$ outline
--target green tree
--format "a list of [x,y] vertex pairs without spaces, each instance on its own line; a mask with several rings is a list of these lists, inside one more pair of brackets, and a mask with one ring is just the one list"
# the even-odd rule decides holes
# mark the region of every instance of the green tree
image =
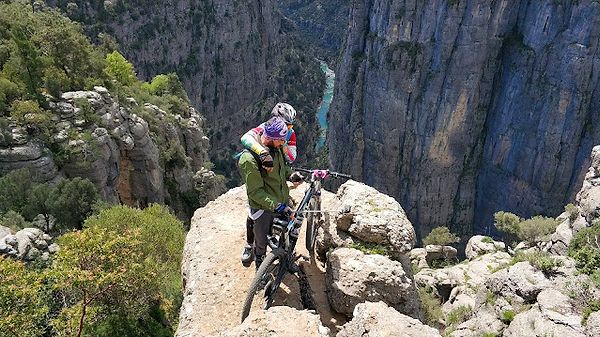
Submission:
[[21,169],[12,171],[0,178],[0,213],[4,213],[10,210],[20,213],[22,212],[27,203],[27,197],[33,185],[30,171],[27,169]]
[[137,80],[133,65],[126,60],[118,51],[115,51],[106,55],[106,66],[105,71],[109,76],[113,78],[121,84],[127,86],[131,85]]
[[27,127],[36,131],[47,138],[50,136],[50,132],[53,126],[52,119],[52,114],[48,111],[40,107],[36,101],[30,100],[14,100],[11,106],[11,117],[19,124]]
[[56,254],[50,274],[50,278],[53,288],[63,300],[64,305],[56,317],[51,322],[58,336],[74,336],[91,335],[91,331],[106,318],[114,315],[130,317],[134,319],[143,317],[148,311],[149,304],[157,298],[158,286],[155,271],[143,252],[145,243],[141,240],[139,230],[131,229],[119,232],[94,226],[81,231],[67,233],[59,238],[58,242],[62,249]]
[[0,336],[4,336],[35,337],[44,335],[49,310],[47,290],[44,285],[42,277],[38,274],[28,270],[23,263],[11,259],[0,255]]
[[553,233],[555,231],[558,224],[554,219],[538,215],[531,218],[523,221],[519,223],[517,236],[522,240],[526,241],[532,244],[546,239],[548,235]]
[[511,235],[517,235],[519,229],[518,225],[523,220],[514,214],[509,212],[499,211],[494,214],[494,225],[498,230]]
[[46,223],[45,232],[50,232],[49,224],[50,226],[51,204],[50,194],[52,189],[49,185],[44,183],[45,184],[38,184],[34,185],[29,194],[27,198],[27,203],[23,209],[23,213],[27,219],[32,220],[39,214],[43,215]]
[[9,114],[12,101],[18,97],[20,92],[18,85],[14,83],[8,79],[0,77],[0,116],[6,116]]
[[84,221],[88,216],[92,214],[93,206],[99,198],[99,195],[94,184],[87,179],[77,177],[73,179],[66,179],[59,182],[51,191],[49,195],[50,204],[48,205],[51,212],[55,217],[58,225],[64,229],[75,228],[81,229]]
[[121,232],[131,229],[139,230],[141,240],[145,243],[143,249],[144,255],[156,265],[156,273],[160,284],[161,300],[161,306],[170,321],[175,321],[182,298],[182,281],[180,273],[180,268],[185,234],[182,223],[164,206],[154,204],[143,210],[135,209],[124,206],[118,206],[101,211],[98,215],[90,217],[85,223],[85,227],[101,227],[112,231]]
[[454,234],[450,232],[447,227],[435,227],[423,240],[423,245],[446,245],[459,242],[460,238]]
[[582,272],[589,275],[593,275],[595,273],[600,277],[600,220],[598,220],[590,227],[581,229],[572,239],[569,246],[569,256],[575,259],[577,268]]
[[24,219],[22,215],[12,210],[10,210],[4,214],[0,218],[0,225],[7,227],[16,232],[22,229],[30,226],[30,224]]

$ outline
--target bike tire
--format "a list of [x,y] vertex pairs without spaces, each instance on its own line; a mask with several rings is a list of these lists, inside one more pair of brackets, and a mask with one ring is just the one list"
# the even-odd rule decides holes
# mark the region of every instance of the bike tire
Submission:
[[305,241],[305,246],[311,256],[313,254],[315,245],[316,237],[319,225],[321,214],[313,211],[319,211],[321,207],[320,196],[314,196],[310,201],[308,205],[308,210],[314,212],[309,212],[307,216],[307,221]]
[[278,289],[270,289],[279,274],[280,268],[284,265],[281,261],[283,255],[270,252],[266,257],[257,271],[253,279],[246,296],[242,309],[241,321],[243,322],[245,318],[249,315],[252,305],[256,296],[261,290],[262,283],[265,282],[265,278],[269,278],[264,286],[265,296],[264,294],[265,302],[265,310],[269,308]]

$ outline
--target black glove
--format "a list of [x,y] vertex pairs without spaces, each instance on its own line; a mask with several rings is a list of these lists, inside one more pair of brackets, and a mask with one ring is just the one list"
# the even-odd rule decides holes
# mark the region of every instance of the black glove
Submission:
[[271,155],[267,152],[262,152],[259,156],[259,158],[261,162],[261,166],[265,167],[266,168],[272,168],[273,166],[273,159]]
[[299,172],[295,172],[291,174],[289,179],[290,179],[291,182],[295,183],[303,181],[305,177]]

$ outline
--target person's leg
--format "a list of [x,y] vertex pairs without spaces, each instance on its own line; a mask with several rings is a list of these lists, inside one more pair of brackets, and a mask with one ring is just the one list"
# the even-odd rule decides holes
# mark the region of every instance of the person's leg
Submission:
[[246,243],[243,249],[241,256],[241,260],[242,264],[246,267],[250,266],[253,259],[253,248],[254,236],[253,227],[254,221],[248,216],[246,220]]
[[265,211],[261,216],[254,221],[254,247],[255,263],[257,270],[260,265],[265,257],[267,246],[267,236],[269,233],[273,219],[273,214]]

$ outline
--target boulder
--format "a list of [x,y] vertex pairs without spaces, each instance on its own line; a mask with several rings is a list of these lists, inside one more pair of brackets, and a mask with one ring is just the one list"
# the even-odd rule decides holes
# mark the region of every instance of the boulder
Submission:
[[504,329],[504,325],[496,316],[496,315],[487,311],[479,312],[470,319],[460,324],[449,336],[454,337],[479,337],[484,336],[487,334],[493,334],[500,335],[499,333]]
[[370,302],[361,303],[356,306],[353,312],[353,318],[350,322],[346,323],[335,337],[440,337],[439,332],[435,329],[423,324],[418,320],[402,314],[380,301],[376,303]]
[[326,284],[328,292],[328,298],[332,309],[349,317],[351,316],[356,305],[366,301],[383,301],[397,310],[410,316],[419,318],[421,316],[418,296],[412,279],[400,263],[381,255],[366,255],[356,249],[344,248],[339,248],[328,254]]
[[465,254],[467,258],[471,260],[478,256],[497,251],[505,251],[506,247],[504,243],[492,240],[490,237],[479,235],[477,235],[470,238],[465,249]]
[[530,310],[517,314],[503,334],[504,337],[522,337],[555,336],[585,337],[585,333],[584,329],[581,325],[581,316],[576,314],[569,297],[554,289],[546,289],[537,296],[538,303],[534,304]]
[[300,336],[313,337],[329,337],[329,329],[321,325],[319,317],[316,313],[303,310],[302,311],[286,306],[277,306],[268,309],[267,311],[261,310],[251,312],[250,316],[246,318],[242,324],[212,337],[263,337],[267,336],[288,337],[296,337]]
[[531,266],[529,262],[519,262],[507,269],[501,270],[491,275],[485,283],[486,287],[494,294],[515,300],[521,303],[533,303],[541,291],[553,285],[552,283],[542,272]]
[[600,311],[596,311],[596,312],[591,313],[587,320],[585,329],[586,335],[588,337],[596,337],[600,336]]
[[0,225],[0,239],[4,238],[4,237],[12,234],[12,230],[11,232],[10,228]]
[[416,238],[414,229],[401,206],[395,199],[376,190],[364,184],[349,180],[340,187],[336,195],[336,205],[332,208],[338,212],[332,217],[331,221],[323,226],[323,233],[319,237],[318,248],[321,253],[325,252],[331,248],[347,245],[355,241],[383,245],[389,248],[391,252],[398,255],[407,253],[413,248]]

